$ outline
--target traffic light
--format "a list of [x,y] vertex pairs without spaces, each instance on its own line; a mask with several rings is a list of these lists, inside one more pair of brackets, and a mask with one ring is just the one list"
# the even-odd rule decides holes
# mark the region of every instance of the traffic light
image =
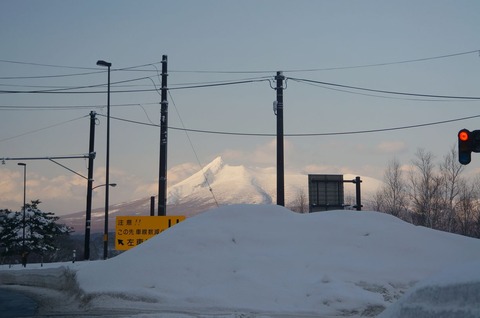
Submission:
[[472,143],[471,133],[468,129],[463,129],[459,131],[458,136],[458,148],[459,162],[464,165],[468,165],[471,161]]
[[480,152],[480,130],[470,131],[466,129],[461,129],[458,134],[458,146],[459,162],[464,165],[470,164],[471,160],[471,152]]

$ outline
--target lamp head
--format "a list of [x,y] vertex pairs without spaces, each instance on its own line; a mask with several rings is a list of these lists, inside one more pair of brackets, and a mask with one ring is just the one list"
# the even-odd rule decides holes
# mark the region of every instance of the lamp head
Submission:
[[98,60],[96,64],[98,66],[111,67],[112,63],[107,62],[103,60]]
[[26,163],[17,163],[17,165],[22,166],[26,166]]

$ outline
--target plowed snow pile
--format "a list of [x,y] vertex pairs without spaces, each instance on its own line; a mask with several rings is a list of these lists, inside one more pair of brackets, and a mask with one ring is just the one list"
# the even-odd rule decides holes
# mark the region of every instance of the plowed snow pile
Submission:
[[[440,279],[430,278],[431,283],[417,284],[423,288],[435,288],[435,294],[448,292],[449,286],[468,283],[472,290],[459,296],[463,301],[464,314],[477,313],[480,266],[467,266],[480,259],[480,240],[414,226],[388,215],[374,212],[336,211],[301,215],[275,205],[233,205],[216,209],[188,219],[133,249],[107,261],[91,262],[78,268],[77,277],[80,288],[90,297],[92,304],[103,306],[114,297],[119,300],[114,306],[130,306],[132,302],[143,303],[149,308],[187,308],[292,313],[318,313],[324,316],[375,316],[400,298],[404,292],[418,282],[437,274]],[[425,305],[425,313],[437,306],[427,304],[427,296],[418,289],[390,310],[392,318],[414,298]],[[458,281],[448,275],[450,281],[441,277],[444,270],[456,271],[459,266],[466,266],[471,270]],[[457,299],[452,305],[444,304],[450,310],[462,301]],[[467,298],[476,291],[476,297]],[[449,294],[451,299],[459,294]]]

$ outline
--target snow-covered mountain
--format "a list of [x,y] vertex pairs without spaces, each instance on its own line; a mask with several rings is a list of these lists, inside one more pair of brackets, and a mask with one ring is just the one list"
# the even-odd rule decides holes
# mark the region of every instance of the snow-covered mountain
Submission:
[[225,163],[220,156],[212,161],[212,162],[190,177],[175,185],[168,190],[168,196],[167,200],[168,204],[173,205],[186,201],[197,200],[208,200],[214,203],[215,199],[218,204],[251,203],[260,203],[269,204],[273,202],[274,198],[271,192],[272,184],[275,184],[275,175],[273,175],[266,169],[258,169],[254,170],[243,166],[231,166]]
[[[270,168],[256,168],[241,166],[233,166],[225,163],[221,157],[217,157],[212,162],[190,177],[172,186],[168,191],[167,201],[169,205],[174,205],[189,201],[195,201],[210,202],[213,204],[217,201],[219,205],[242,203],[257,204],[270,204],[276,202],[276,170],[274,167]],[[285,172],[285,200],[287,206],[298,199],[300,192],[308,196],[308,175],[299,173],[291,173]],[[376,190],[381,183],[377,180],[366,177],[362,177],[362,192],[366,193],[370,193]],[[346,194],[355,192],[353,185],[350,190],[346,184],[345,189]],[[354,175],[347,174],[343,176],[345,180],[355,179]]]
[[[234,166],[224,162],[221,157],[217,157],[202,169],[185,179],[168,188],[167,195],[167,214],[192,216],[217,206],[233,204],[276,204],[276,167],[267,168],[247,167],[240,165]],[[285,201],[287,207],[294,205],[294,201],[302,194],[308,199],[308,174],[285,172]],[[135,201],[112,205],[109,211],[109,225],[113,230],[115,217],[121,215],[150,215],[150,196]],[[80,212],[61,217],[61,221],[75,228],[76,232],[80,233],[84,230],[85,222],[85,212]],[[103,231],[104,217],[103,208],[92,211],[92,231]],[[367,194],[376,190],[381,182],[377,180],[363,176],[362,189],[363,197]],[[354,193],[353,183],[352,186],[345,185],[345,194]],[[344,179],[354,179],[355,175],[344,175]]]

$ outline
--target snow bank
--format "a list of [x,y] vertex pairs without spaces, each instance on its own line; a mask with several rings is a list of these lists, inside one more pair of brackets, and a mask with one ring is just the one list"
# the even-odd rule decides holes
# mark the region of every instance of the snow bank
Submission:
[[478,252],[480,244],[478,240],[415,226],[388,215],[374,212],[336,211],[302,215],[274,205],[234,205],[216,209],[188,219],[133,249],[107,261],[91,263],[78,269],[77,278],[80,288],[93,299],[102,295],[114,295],[118,298],[147,302],[151,306],[165,306],[183,308],[212,308],[290,313],[318,313],[322,315],[375,316],[397,299],[416,282],[445,269],[480,259]]
[[38,268],[38,266],[28,264],[28,269],[20,270],[21,269],[20,265],[12,268],[12,270],[5,270],[8,266],[2,266],[3,271],[0,271],[0,285],[20,285],[52,289],[73,291],[77,289],[77,285],[74,271],[65,266],[50,268]]
[[453,267],[426,279],[413,287],[407,294],[381,314],[378,318],[431,318],[445,317],[454,318],[471,318],[480,317],[480,260],[462,265]]

